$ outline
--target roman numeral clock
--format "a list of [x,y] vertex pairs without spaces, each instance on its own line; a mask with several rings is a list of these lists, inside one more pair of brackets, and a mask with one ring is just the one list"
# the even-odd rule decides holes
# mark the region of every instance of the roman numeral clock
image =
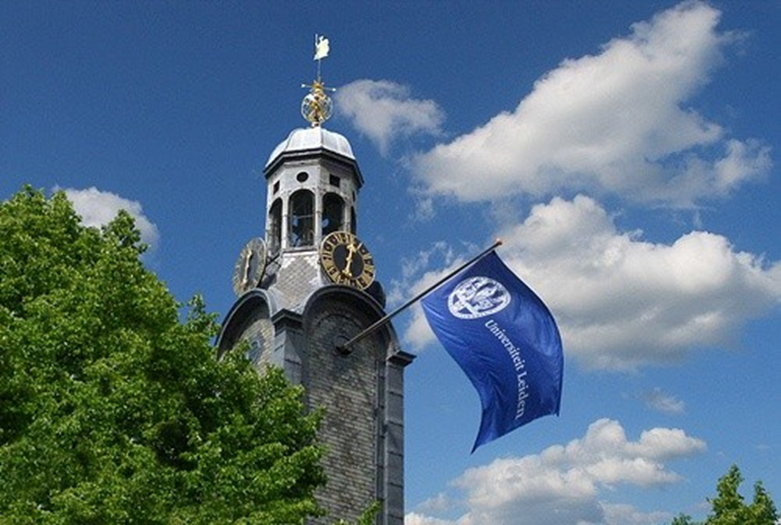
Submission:
[[352,286],[365,291],[374,282],[375,268],[373,259],[366,246],[352,233],[343,231],[337,231],[329,234],[322,242],[320,250],[320,261],[325,272],[332,282]]
[[351,346],[349,352],[339,351],[340,346],[384,315],[385,298],[370,250],[357,235],[357,198],[364,181],[349,141],[343,136],[321,126],[329,116],[332,103],[318,74],[302,104],[302,112],[310,126],[296,129],[272,151],[265,166],[266,199],[264,236],[249,241],[241,250],[234,271],[233,286],[238,298],[226,316],[217,344],[220,357],[240,346],[261,374],[270,366],[281,367],[290,381],[304,387],[308,407],[325,409],[320,436],[327,450],[323,465],[329,481],[316,497],[332,516],[311,523],[332,523],[335,518],[354,519],[376,500],[382,507],[376,522],[382,525],[404,525],[403,482],[403,372],[414,356],[403,351],[390,323]]

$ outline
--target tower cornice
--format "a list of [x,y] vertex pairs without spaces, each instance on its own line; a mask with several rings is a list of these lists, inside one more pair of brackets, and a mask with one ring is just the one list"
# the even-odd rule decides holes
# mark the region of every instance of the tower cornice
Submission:
[[363,178],[351,146],[348,140],[340,134],[321,127],[301,128],[293,130],[272,152],[267,161],[264,170],[266,179],[286,161],[305,160],[315,158],[327,158],[351,167],[357,175],[358,187],[363,186]]

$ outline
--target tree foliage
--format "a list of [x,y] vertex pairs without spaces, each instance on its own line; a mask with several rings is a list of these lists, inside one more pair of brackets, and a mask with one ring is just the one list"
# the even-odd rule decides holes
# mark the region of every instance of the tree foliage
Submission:
[[[753,500],[750,504],[746,504],[738,489],[743,480],[742,474],[737,466],[733,465],[725,475],[717,483],[717,496],[709,501],[711,505],[711,512],[701,525],[775,525],[778,521],[779,517],[774,503],[760,481],[755,484]],[[674,519],[671,525],[697,525],[690,516],[682,514]]]
[[684,514],[680,514],[679,516],[675,517],[671,523],[671,525],[696,525],[696,523],[692,520],[691,516]]
[[204,524],[208,523],[293,524],[322,513],[312,494],[326,480],[319,464],[322,452],[316,441],[318,416],[305,414],[301,389],[289,385],[278,370],[259,377],[238,352],[218,362],[210,342],[217,326],[198,298],[191,302],[187,320],[180,321],[180,307],[165,287],[138,259],[145,249],[131,217],[124,212],[102,229],[84,227],[63,193],[47,198],[43,193],[28,188],[0,205],[0,481],[0,524]]

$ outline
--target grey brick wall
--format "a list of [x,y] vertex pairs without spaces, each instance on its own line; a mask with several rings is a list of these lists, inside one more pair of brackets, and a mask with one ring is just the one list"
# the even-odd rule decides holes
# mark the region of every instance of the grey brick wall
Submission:
[[320,435],[327,448],[324,465],[329,478],[327,488],[318,495],[321,503],[337,517],[353,519],[382,495],[378,493],[378,464],[381,460],[378,439],[381,431],[384,408],[379,400],[384,366],[385,349],[373,337],[360,342],[348,356],[335,351],[335,342],[339,337],[357,333],[370,322],[367,316],[356,308],[334,299],[319,302],[307,315],[305,322],[306,355],[304,359],[302,381],[306,388],[308,401],[311,407],[323,407],[325,413]]
[[375,501],[381,502],[382,510],[377,520],[378,525],[403,525],[404,510],[403,489],[403,370],[414,358],[399,349],[391,326],[387,325],[355,345],[347,356],[336,350],[336,345],[350,338],[377,320],[383,314],[377,304],[365,293],[343,287],[332,286],[321,289],[312,296],[301,313],[285,309],[271,313],[269,298],[264,291],[256,290],[243,295],[229,314],[218,341],[221,354],[245,340],[250,343],[249,357],[254,360],[260,372],[268,363],[282,367],[290,381],[304,386],[308,407],[324,409],[324,417],[319,435],[327,450],[323,463],[329,482],[318,494],[318,500],[331,513],[329,518],[313,520],[312,524],[330,524],[337,518],[354,520]]

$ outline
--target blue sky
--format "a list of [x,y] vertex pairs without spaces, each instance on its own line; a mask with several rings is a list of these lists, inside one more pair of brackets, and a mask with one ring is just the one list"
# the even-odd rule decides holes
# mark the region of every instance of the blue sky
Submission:
[[378,275],[396,305],[499,236],[506,242],[498,254],[544,299],[559,322],[565,346],[566,365],[561,416],[543,418],[469,454],[480,419],[477,395],[414,310],[394,322],[407,350],[419,355],[406,374],[406,497],[408,525],[574,523],[663,524],[681,511],[703,518],[717,480],[735,462],[746,476],[745,495],[758,478],[781,504],[781,389],[778,385],[781,287],[781,175],[778,168],[781,4],[774,2],[361,2],[54,2],[10,0],[0,3],[0,198],[7,198],[29,183],[38,188],[67,190],[87,224],[101,224],[123,207],[134,214],[151,249],[145,260],[181,301],[201,292],[212,310],[224,315],[234,300],[230,277],[241,246],[264,231],[265,190],[262,169],[271,151],[295,128],[305,126],[297,108],[317,70],[312,59],[314,34],[328,35],[332,54],[322,62],[325,83],[337,87],[335,116],[325,126],[349,138],[366,181],[359,200],[359,234],[375,255]]

